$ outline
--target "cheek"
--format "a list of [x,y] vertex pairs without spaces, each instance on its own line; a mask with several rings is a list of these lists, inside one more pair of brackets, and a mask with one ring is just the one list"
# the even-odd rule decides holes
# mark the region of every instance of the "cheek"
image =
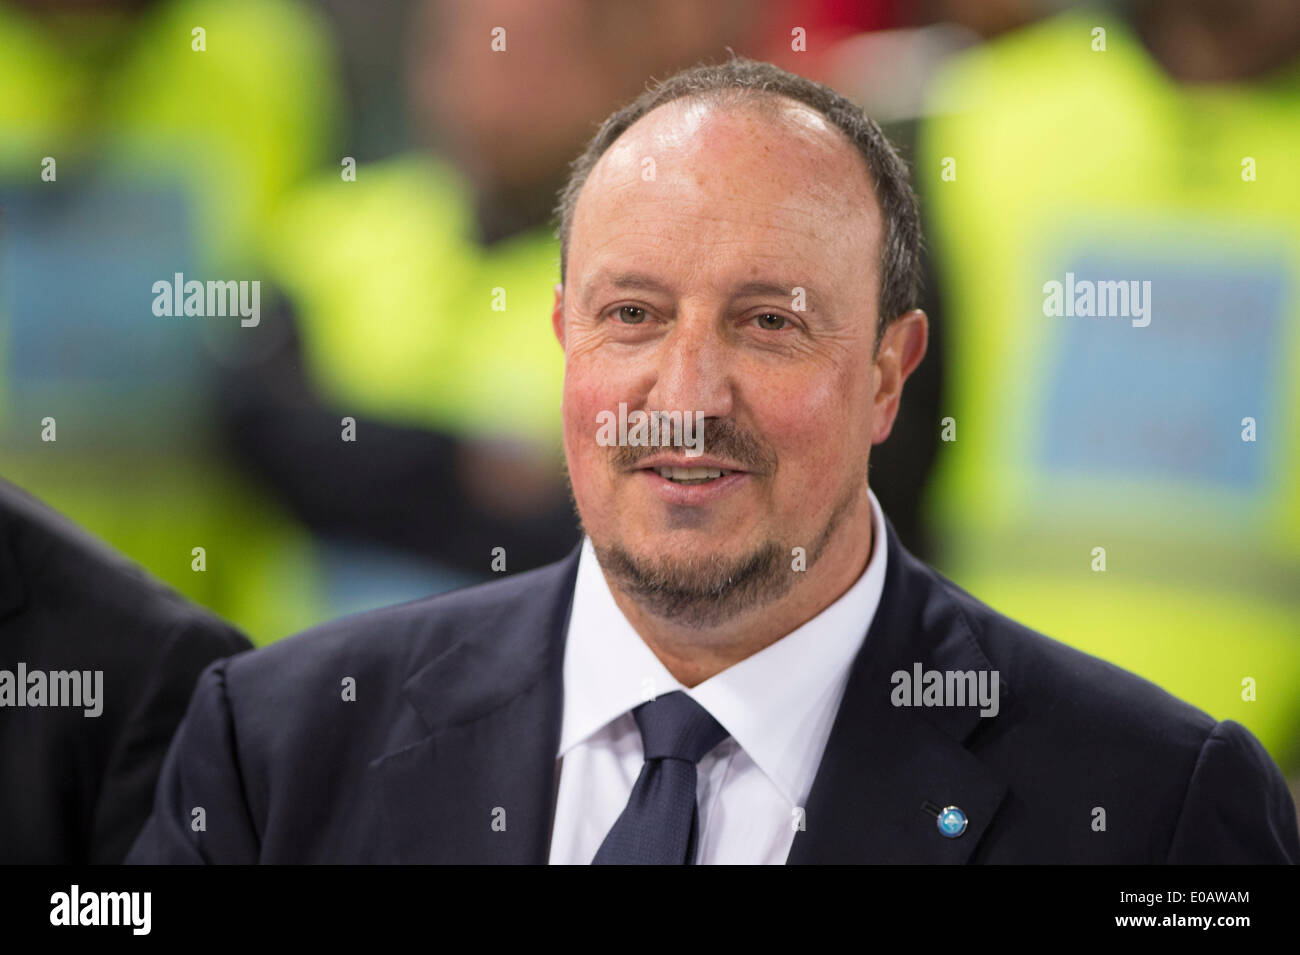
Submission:
[[571,367],[566,373],[563,391],[562,412],[565,452],[575,493],[581,498],[582,492],[603,475],[610,450],[597,445],[596,436],[598,428],[597,417],[601,411],[610,410],[617,412],[617,399],[604,382],[611,380],[604,376],[584,373]]
[[870,443],[872,408],[868,387],[868,372],[861,370],[828,373],[824,372],[814,377],[776,382],[765,389],[759,426],[775,448],[778,456],[779,494],[795,499],[828,499],[839,494],[844,482],[854,473],[865,470]]
[[564,378],[562,411],[567,435],[572,439],[587,438],[587,442],[577,441],[578,447],[585,443],[594,445],[597,414],[603,410],[617,410],[617,395],[609,376],[599,374],[597,368],[576,368],[571,365]]

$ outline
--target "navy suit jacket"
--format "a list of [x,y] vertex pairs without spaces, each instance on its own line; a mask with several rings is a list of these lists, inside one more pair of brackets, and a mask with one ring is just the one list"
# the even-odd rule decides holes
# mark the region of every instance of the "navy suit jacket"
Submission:
[[[789,857],[789,863],[1196,863],[1297,862],[1300,856],[1295,808],[1280,773],[1256,739],[1240,723],[1217,721],[1139,677],[1024,628],[978,602],[906,551],[889,525],[887,574],[882,601],[856,660]],[[270,646],[217,662],[205,670],[160,777],[154,810],[127,861],[151,863],[347,862],[546,863],[556,790],[564,646],[579,550],[560,562],[495,582],[336,621]],[[891,674],[920,662],[926,670],[999,671],[1000,705],[996,716],[981,717],[978,707],[895,707]],[[935,808],[959,806],[970,820],[962,836],[947,839],[937,828]]]

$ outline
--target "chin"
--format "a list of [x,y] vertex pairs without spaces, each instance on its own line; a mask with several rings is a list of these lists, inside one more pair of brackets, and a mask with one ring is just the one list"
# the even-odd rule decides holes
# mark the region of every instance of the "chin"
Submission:
[[644,555],[660,555],[681,558],[692,558],[735,559],[750,553],[765,541],[763,535],[755,533],[738,534],[734,525],[720,525],[714,526],[664,528],[639,537],[635,548]]
[[649,547],[642,540],[634,550],[618,544],[595,548],[603,570],[617,580],[622,589],[651,614],[691,627],[702,628],[712,627],[783,597],[793,583],[779,543],[770,540],[757,542],[748,550],[737,547],[734,553],[711,546],[693,548],[670,545]]

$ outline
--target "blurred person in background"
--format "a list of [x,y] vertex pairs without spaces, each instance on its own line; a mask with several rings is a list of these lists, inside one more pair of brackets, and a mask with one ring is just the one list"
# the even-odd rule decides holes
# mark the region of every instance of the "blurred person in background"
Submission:
[[213,661],[252,648],[244,636],[217,617],[193,605],[17,487],[0,478],[0,864],[120,864],[149,814],[163,759],[201,671]]
[[233,316],[161,316],[154,311],[157,281],[260,281],[260,235],[281,193],[327,158],[338,106],[328,36],[311,8],[293,0],[0,3],[0,464],[5,476],[32,491],[190,597],[230,618],[261,642],[299,628],[321,617],[308,535],[224,455],[215,409],[214,369],[233,356],[232,341],[258,333]]
[[[917,172],[944,307],[936,318],[948,355],[947,392],[932,429],[944,432],[930,507],[942,569],[1003,612],[1140,674],[1217,716],[1248,725],[1294,779],[1300,766],[1300,287],[1300,191],[1295,187],[1300,138],[1300,7],[1288,0],[1145,2],[1077,9],[1006,34],[943,65],[922,129]],[[1136,295],[1125,314],[1100,317],[1083,290],[1099,282],[1119,282]],[[999,33],[963,2],[937,10],[983,33]],[[1050,303],[1053,282],[1071,299],[1067,314]]]
[[[264,358],[232,376],[228,391],[231,432],[242,452],[310,525],[335,541],[331,595],[340,614],[543,564],[562,557],[578,539],[556,447],[562,359],[548,340],[549,290],[558,276],[558,248],[551,229],[552,205],[570,160],[594,129],[595,119],[639,92],[647,79],[733,49],[763,54],[817,73],[818,54],[843,32],[891,22],[892,5],[793,4],[752,0],[625,2],[495,0],[487,3],[422,2],[410,23],[406,90],[423,148],[323,176],[300,190],[288,204],[270,248],[273,269],[292,305]],[[899,468],[888,500],[910,495],[910,506],[896,506],[901,524],[910,529],[923,482]],[[807,29],[811,56],[791,50],[791,30]]]
[[[918,134],[932,105],[931,88],[951,58],[981,43],[1060,11],[1062,0],[925,0],[906,6],[906,15],[877,23],[877,29],[838,33],[816,60],[817,78],[844,92],[877,120],[904,157],[914,162]],[[872,461],[872,482],[882,500],[888,501],[899,528],[916,554],[931,559],[939,549],[923,501],[942,440],[938,423],[946,415],[944,389],[948,359],[946,352],[944,284],[936,273],[937,263],[929,248],[923,251],[923,309],[931,319],[927,358],[909,380],[909,401],[900,408],[898,431],[893,440],[881,446]],[[930,206],[921,204],[923,231],[929,235]]]

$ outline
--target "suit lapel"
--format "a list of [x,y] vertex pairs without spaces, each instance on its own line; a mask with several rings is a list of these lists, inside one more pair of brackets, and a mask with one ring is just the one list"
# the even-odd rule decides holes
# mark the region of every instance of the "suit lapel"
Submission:
[[562,708],[563,647],[576,576],[579,548],[527,591],[514,596],[522,614],[505,632],[481,632],[468,612],[456,618],[455,625],[464,635],[408,679],[402,690],[420,719],[418,738],[374,760],[368,772],[375,807],[374,830],[362,852],[368,861],[420,863],[547,863]]
[[[980,717],[978,707],[896,707],[891,704],[892,674],[899,669],[911,673],[917,661],[927,670],[992,670],[956,601],[938,591],[934,574],[902,548],[887,521],[888,566],[881,604],[851,670],[845,693],[805,808],[804,831],[797,832],[788,863],[963,863],[969,860],[1006,794],[1006,784],[963,745],[978,731],[983,731],[999,717]],[[935,808],[953,805],[963,810],[969,822],[963,835],[947,838],[938,829]],[[1006,685],[999,684],[1001,712],[1010,704]]]

